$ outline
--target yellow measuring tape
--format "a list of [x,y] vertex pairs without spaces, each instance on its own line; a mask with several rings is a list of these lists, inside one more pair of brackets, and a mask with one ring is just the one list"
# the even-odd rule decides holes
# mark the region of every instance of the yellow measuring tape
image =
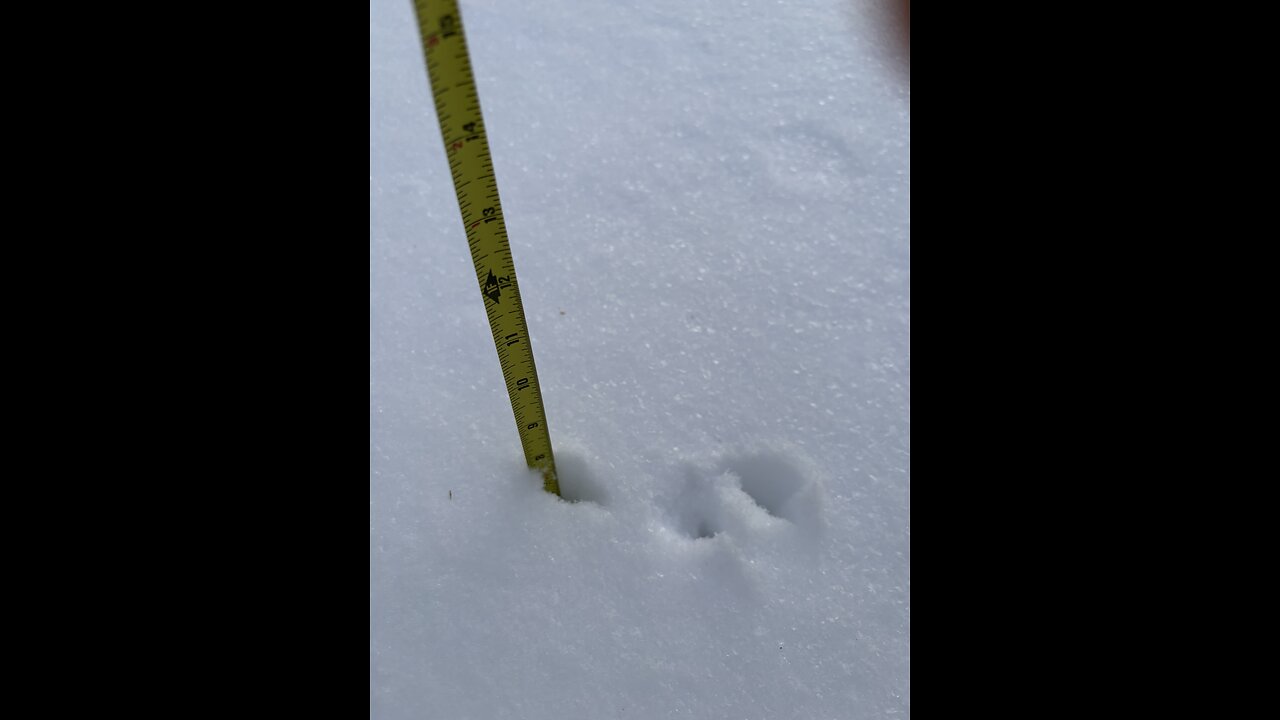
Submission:
[[527,464],[541,471],[547,492],[560,494],[545,413],[495,177],[457,0],[415,0],[414,4],[443,140],[473,261]]

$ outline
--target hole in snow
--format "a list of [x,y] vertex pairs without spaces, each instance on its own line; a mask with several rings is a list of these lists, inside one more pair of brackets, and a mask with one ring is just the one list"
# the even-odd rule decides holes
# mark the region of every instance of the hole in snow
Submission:
[[[693,540],[726,536],[735,544],[750,543],[765,537],[815,537],[822,532],[821,491],[816,482],[798,469],[805,466],[783,455],[765,452],[723,456],[717,464],[685,463],[686,480],[682,489],[669,498],[672,528]],[[775,522],[784,519],[787,525],[800,529],[798,536]]]
[[583,458],[575,454],[557,452],[555,456],[556,471],[562,499],[571,502],[592,502],[603,506],[608,503],[608,494],[603,483],[596,478]]
[[808,482],[790,463],[778,456],[763,453],[726,459],[722,469],[732,472],[741,479],[742,490],[771,515],[793,521],[797,519],[788,511],[787,504]]
[[718,521],[720,516],[718,505],[712,486],[695,465],[687,464],[684,469],[686,480],[684,490],[675,499],[671,508],[676,530],[691,539],[710,539],[723,529]]

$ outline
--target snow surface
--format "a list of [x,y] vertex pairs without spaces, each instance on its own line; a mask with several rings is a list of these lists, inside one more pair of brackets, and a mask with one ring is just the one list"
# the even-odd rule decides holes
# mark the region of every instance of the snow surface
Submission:
[[376,718],[871,718],[910,716],[909,493],[909,66],[888,4],[867,0],[463,0],[462,6],[561,478],[569,504],[541,491],[538,477],[526,470],[474,276],[436,122],[410,0],[373,0],[370,17],[370,531],[371,715]]

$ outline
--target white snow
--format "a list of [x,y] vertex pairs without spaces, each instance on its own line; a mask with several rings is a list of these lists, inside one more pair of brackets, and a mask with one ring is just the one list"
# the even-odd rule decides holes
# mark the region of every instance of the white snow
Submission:
[[370,605],[371,715],[375,718],[882,718],[910,716],[909,473],[910,460],[909,75],[889,6],[878,0],[462,0],[462,8],[561,478],[569,503],[550,496],[526,469],[475,279],[437,126],[410,0],[372,0],[370,19]]

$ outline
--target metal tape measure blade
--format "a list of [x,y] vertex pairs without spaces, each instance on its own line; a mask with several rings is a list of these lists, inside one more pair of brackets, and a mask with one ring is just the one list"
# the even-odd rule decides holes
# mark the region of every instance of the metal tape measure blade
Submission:
[[501,207],[495,175],[459,11],[456,0],[415,0],[414,4],[439,124],[472,259],[527,463],[543,472],[545,490],[560,495],[541,393]]

